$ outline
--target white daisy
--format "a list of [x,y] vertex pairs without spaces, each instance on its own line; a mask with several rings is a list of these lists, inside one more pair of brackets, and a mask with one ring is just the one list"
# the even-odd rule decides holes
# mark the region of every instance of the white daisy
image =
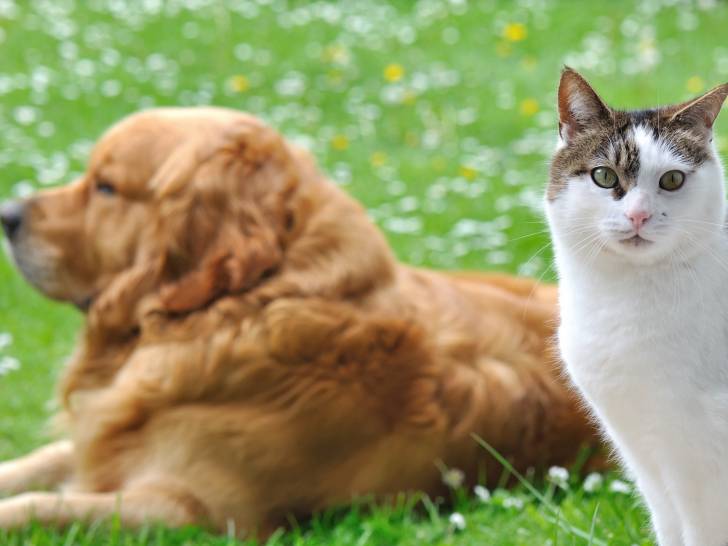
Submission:
[[466,521],[463,515],[457,512],[455,512],[450,515],[449,520],[450,524],[454,530],[459,531],[463,531],[466,527]]

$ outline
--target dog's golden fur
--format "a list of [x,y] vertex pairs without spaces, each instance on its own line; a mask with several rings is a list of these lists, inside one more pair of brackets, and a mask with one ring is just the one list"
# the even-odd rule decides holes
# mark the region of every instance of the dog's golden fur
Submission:
[[112,128],[94,149],[87,174],[69,186],[37,194],[26,202],[23,224],[13,242],[14,257],[28,279],[47,295],[88,308],[85,330],[59,385],[69,439],[0,466],[0,489],[12,493],[66,484],[64,493],[26,493],[0,502],[0,527],[20,525],[32,517],[61,524],[76,518],[101,518],[118,509],[126,526],[157,519],[172,525],[191,522],[266,534],[292,515],[303,515],[365,495],[383,496],[418,489],[435,495],[443,489],[438,465],[462,469],[469,480],[498,478],[502,470],[470,436],[479,434],[520,468],[568,463],[594,434],[562,380],[550,344],[556,311],[554,287],[508,276],[438,273],[399,265],[361,207],[318,173],[311,160],[253,117],[222,109],[162,109],[134,115]]

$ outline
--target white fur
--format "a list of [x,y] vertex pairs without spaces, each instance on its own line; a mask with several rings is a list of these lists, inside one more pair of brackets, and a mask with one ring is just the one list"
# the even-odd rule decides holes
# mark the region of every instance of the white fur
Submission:
[[[599,188],[588,178],[570,180],[566,188],[546,205],[560,279],[561,323],[558,336],[559,346],[569,374],[616,445],[624,463],[634,476],[651,512],[653,526],[661,546],[728,546],[728,236],[723,228],[726,212],[722,169],[715,155],[694,172],[649,132],[639,127],[634,136],[639,148],[640,170],[636,185],[621,200],[614,200],[611,190]],[[652,214],[640,234],[653,243],[634,247],[619,241],[636,234],[625,213],[637,207]],[[673,168],[686,172],[685,186],[673,193],[658,188],[659,176]]]

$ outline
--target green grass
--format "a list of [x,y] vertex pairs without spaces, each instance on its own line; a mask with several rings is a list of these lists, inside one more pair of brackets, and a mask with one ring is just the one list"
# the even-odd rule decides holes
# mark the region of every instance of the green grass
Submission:
[[[89,146],[111,122],[140,108],[155,105],[217,104],[252,111],[312,149],[325,171],[365,204],[403,261],[441,268],[501,269],[551,279],[549,246],[539,210],[548,160],[555,138],[555,90],[560,67],[566,62],[584,71],[609,102],[626,108],[677,101],[728,78],[728,48],[724,41],[728,7],[723,1],[708,10],[691,1],[608,2],[472,0],[306,2],[292,0],[180,2],[149,2],[2,0],[0,12],[0,199],[70,180],[82,170]],[[393,507],[358,507],[334,511],[272,539],[270,544],[486,544],[490,545],[583,544],[606,544],[648,544],[644,514],[631,495],[611,491],[607,485],[588,494],[575,477],[567,490],[541,483],[536,496],[526,488],[496,492],[487,504],[463,491],[454,491],[454,507],[444,508],[435,500],[403,501]],[[26,286],[4,257],[0,261],[0,333],[12,334],[12,341],[0,349],[0,369],[16,358],[20,367],[0,375],[0,459],[16,456],[46,441],[52,386],[80,323],[80,316],[68,307],[46,301]],[[178,531],[156,528],[128,534],[111,525],[56,532],[34,527],[0,536],[1,544],[34,545],[110,544],[115,545],[230,544],[234,541],[190,529]],[[453,509],[463,514],[467,527],[458,532],[447,518]],[[728,121],[718,122],[718,147],[727,151]]]

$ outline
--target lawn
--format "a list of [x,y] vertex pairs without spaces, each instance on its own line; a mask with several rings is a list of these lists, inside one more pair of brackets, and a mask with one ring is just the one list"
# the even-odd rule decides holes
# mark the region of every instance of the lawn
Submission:
[[[728,78],[728,4],[715,0],[662,0],[593,2],[534,0],[458,0],[305,2],[292,0],[0,0],[0,200],[69,181],[82,170],[91,144],[108,125],[130,112],[155,105],[217,104],[251,111],[313,151],[329,176],[363,202],[402,260],[413,264],[452,269],[496,269],[553,279],[550,250],[539,205],[556,136],[555,92],[560,68],[566,63],[584,72],[610,103],[627,108],[683,100]],[[455,486],[447,508],[440,499],[404,499],[388,508],[360,505],[333,511],[272,538],[268,544],[305,545],[483,544],[488,545],[650,544],[644,514],[626,482],[617,474],[583,478],[556,470],[548,480],[513,490],[463,491]],[[17,456],[47,440],[54,380],[72,346],[81,318],[72,308],[47,301],[29,289],[4,256],[0,260],[0,459]],[[1,545],[225,545],[237,543],[196,529],[170,530],[156,527],[125,533],[113,524],[56,532],[34,527],[0,535]],[[728,152],[728,116],[717,124],[719,151]]]

